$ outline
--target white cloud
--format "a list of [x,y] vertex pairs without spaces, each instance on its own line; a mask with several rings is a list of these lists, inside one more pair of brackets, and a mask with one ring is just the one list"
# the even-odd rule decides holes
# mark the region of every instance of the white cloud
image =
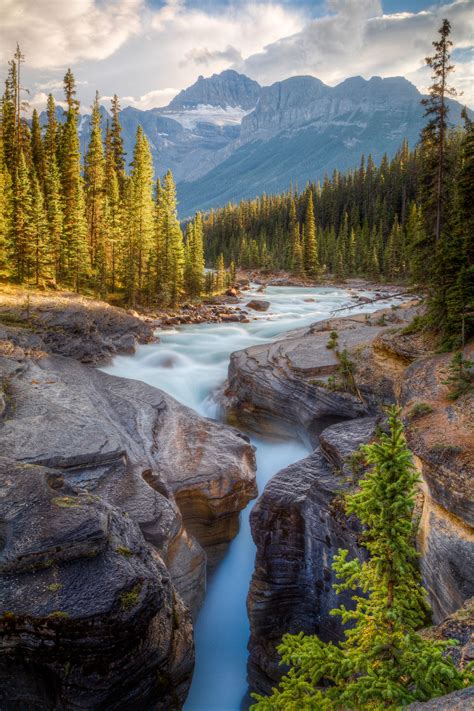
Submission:
[[61,67],[84,59],[101,60],[111,55],[128,39],[140,30],[141,21],[140,17],[143,6],[142,0],[105,0],[98,2],[90,0],[2,0],[2,21],[0,27],[0,61],[5,62],[13,53],[18,40],[31,68],[48,68]]
[[[312,74],[330,84],[335,84],[347,77],[359,74],[368,77],[375,75],[387,76],[402,75],[408,76],[420,89],[425,90],[430,81],[423,69],[425,56],[432,51],[431,42],[435,37],[442,18],[447,17],[452,23],[452,38],[457,48],[472,46],[474,33],[472,5],[471,0],[460,0],[417,13],[404,12],[384,16],[380,0],[327,0],[327,15],[310,22],[299,32],[268,45],[260,52],[235,65],[237,69],[264,83],[271,83],[286,77],[301,74]],[[458,65],[463,68],[453,76],[453,83],[465,87],[465,101],[474,102],[473,84],[468,82],[464,65]]]
[[[147,108],[164,105],[181,89],[193,84],[200,72],[207,75],[232,67],[265,84],[300,74],[311,74],[332,85],[349,76],[404,75],[424,91],[431,80],[424,63],[443,16],[452,20],[454,46],[461,48],[473,44],[472,0],[455,0],[442,6],[437,5],[418,13],[406,12],[383,15],[381,0],[327,0],[322,16],[312,20],[306,9],[281,0],[234,0],[222,6],[188,6],[186,0],[164,0],[161,8],[152,7],[149,0],[1,0],[0,71],[4,77],[6,60],[12,55],[18,37],[27,60],[23,74],[25,83],[39,96],[50,91],[62,99],[62,77],[66,66],[71,65],[77,80],[79,97],[86,108],[91,104],[96,88],[106,95],[119,94],[123,104]],[[474,103],[474,91],[468,63],[457,62],[454,84],[464,90],[463,102]]]
[[[166,106],[176,95],[179,91],[179,89],[171,88],[164,88],[166,89],[153,90],[137,98],[130,96],[125,96],[121,97],[121,102],[124,106],[129,105],[140,109],[145,110],[157,107]],[[112,97],[102,97],[101,100],[108,100]]]

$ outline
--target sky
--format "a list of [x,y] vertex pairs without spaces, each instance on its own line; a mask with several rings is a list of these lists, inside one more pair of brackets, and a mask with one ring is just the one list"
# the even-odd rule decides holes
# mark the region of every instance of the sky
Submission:
[[14,52],[17,40],[26,58],[21,84],[30,91],[30,106],[42,109],[50,92],[58,99],[62,99],[62,79],[67,68],[71,67],[76,78],[78,95],[84,109],[90,105],[97,89],[104,101],[117,92],[123,106],[130,105],[145,109],[166,105],[182,89],[193,83],[199,75],[209,76],[231,67],[266,85],[295,75],[310,74],[333,86],[349,76],[404,76],[425,93],[430,82],[430,72],[424,61],[443,18],[447,17],[452,24],[453,58],[456,68],[451,82],[462,94],[459,101],[474,108],[473,56],[474,52],[474,0],[427,2],[423,0],[0,0],[0,82],[5,79],[7,62]]

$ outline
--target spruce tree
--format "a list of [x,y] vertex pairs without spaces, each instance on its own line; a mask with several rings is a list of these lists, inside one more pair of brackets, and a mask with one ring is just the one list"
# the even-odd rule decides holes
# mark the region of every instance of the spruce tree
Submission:
[[11,178],[6,165],[4,157],[2,134],[0,129],[0,274],[3,276],[9,276],[9,258],[8,250],[10,234],[10,225],[12,209],[12,201]]
[[341,581],[335,590],[354,590],[355,610],[349,610],[342,606],[332,611],[346,623],[345,640],[339,644],[323,643],[317,636],[285,635],[279,649],[283,662],[291,668],[269,698],[256,696],[257,703],[251,708],[260,711],[348,710],[365,709],[400,709],[417,700],[422,701],[460,689],[474,681],[472,672],[459,672],[451,659],[443,654],[449,643],[424,639],[415,631],[427,622],[428,609],[417,563],[417,555],[414,545],[413,512],[418,478],[406,443],[399,408],[392,407],[388,415],[389,432],[380,434],[377,441],[363,448],[366,462],[370,468],[360,482],[360,489],[347,499],[347,513],[357,515],[364,527],[363,540],[369,555],[368,561],[347,560],[348,551],[340,550],[332,565]]
[[184,290],[184,246],[182,233],[177,215],[176,188],[171,171],[168,171],[164,178],[163,185],[164,227],[164,240],[166,255],[165,259],[167,270],[165,277],[164,290],[169,304],[174,306],[179,302]]
[[216,262],[215,275],[215,290],[219,293],[223,293],[225,286],[225,266],[223,254],[221,253],[218,257]]
[[120,105],[118,96],[115,93],[111,101],[112,124],[111,127],[111,144],[115,171],[118,180],[121,193],[123,193],[123,189],[125,177],[125,154],[122,135],[122,129],[119,116],[120,114]]
[[32,117],[31,140],[31,144],[32,160],[36,175],[39,181],[42,190],[44,190],[46,170],[44,156],[43,143],[38,113],[36,109],[34,109]]
[[35,286],[51,278],[54,268],[54,256],[52,253],[48,230],[47,218],[45,210],[43,195],[38,177],[33,170],[31,177],[31,193],[30,212],[28,216],[29,222],[29,232],[32,268]]

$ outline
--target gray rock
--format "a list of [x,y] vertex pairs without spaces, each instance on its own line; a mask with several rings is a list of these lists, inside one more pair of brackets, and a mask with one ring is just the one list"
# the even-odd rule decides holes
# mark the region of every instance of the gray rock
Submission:
[[137,703],[141,708],[166,710],[181,707],[191,682],[194,656],[191,618],[175,590],[163,560],[144,540],[139,528],[130,517],[95,494],[74,492],[62,471],[30,464],[21,464],[2,457],[0,461],[0,526],[2,533],[0,623],[0,706],[6,709],[111,709],[124,711]]
[[[0,426],[0,438],[3,453],[14,460],[64,469],[70,486],[99,495],[124,510],[139,523],[145,537],[159,549],[172,571],[176,570],[175,583],[185,598],[196,610],[203,598],[205,579],[205,560],[202,550],[190,534],[206,548],[212,564],[238,530],[239,512],[256,493],[254,454],[248,440],[230,428],[200,417],[162,392],[141,382],[117,378],[59,356],[19,362],[6,358],[0,359],[0,377],[4,382],[7,395],[7,408]],[[179,567],[172,563],[178,555]]]
[[[375,419],[368,418],[335,425],[323,431],[321,443],[323,450],[318,448],[308,457],[279,472],[267,485],[251,513],[252,534],[257,547],[256,562],[247,603],[251,629],[249,648],[248,676],[251,689],[265,694],[269,693],[283,674],[276,648],[283,634],[303,631],[308,634],[317,634],[325,641],[337,641],[343,636],[340,618],[328,615],[331,609],[341,604],[352,606],[350,594],[344,593],[338,596],[334,590],[335,576],[331,567],[335,553],[341,548],[349,549],[351,556],[363,556],[357,541],[359,530],[357,521],[345,514],[342,496],[357,476],[348,481],[341,471],[347,466],[347,460],[360,444],[368,441],[374,432]],[[336,463],[336,468],[331,465],[323,452],[330,452],[330,460]]]
[[474,707],[474,685],[465,689],[453,692],[450,694],[430,700],[426,702],[416,702],[406,707],[410,711],[471,711]]

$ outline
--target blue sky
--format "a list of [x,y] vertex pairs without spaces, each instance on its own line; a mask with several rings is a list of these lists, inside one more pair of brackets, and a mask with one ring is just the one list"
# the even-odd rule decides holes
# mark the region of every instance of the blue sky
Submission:
[[331,86],[350,76],[404,76],[425,92],[431,78],[424,62],[443,17],[448,17],[452,23],[456,72],[453,82],[464,93],[462,101],[474,107],[474,91],[472,75],[474,0],[447,0],[433,3],[420,0],[37,0],[0,0],[1,23],[0,28],[0,81],[4,78],[6,64],[18,40],[27,58],[23,79],[31,92],[31,104],[41,109],[50,91],[60,100],[64,71],[71,65],[78,82],[78,94],[84,106],[90,105],[97,87],[103,98],[118,93],[124,104],[145,108],[166,105],[178,91],[194,82],[199,74],[207,76],[231,67],[266,85],[298,74],[312,74]]

